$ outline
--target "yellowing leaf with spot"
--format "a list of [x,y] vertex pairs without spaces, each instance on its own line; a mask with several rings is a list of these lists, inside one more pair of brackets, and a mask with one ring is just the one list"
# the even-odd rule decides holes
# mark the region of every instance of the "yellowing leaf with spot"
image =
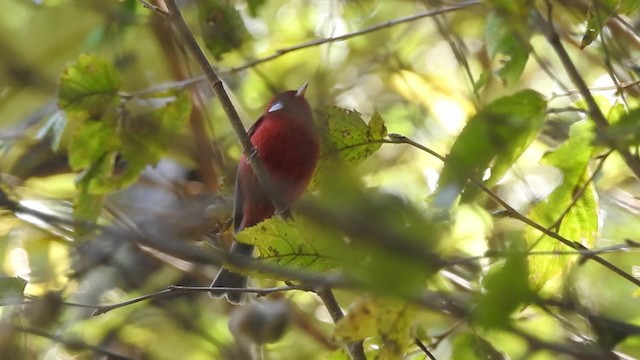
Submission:
[[272,217],[252,227],[245,229],[237,234],[237,240],[242,243],[253,245],[258,249],[259,254],[256,260],[266,263],[301,270],[325,271],[334,268],[337,260],[332,254],[333,243],[326,241],[324,236],[320,235],[316,227],[309,224],[302,218],[297,218],[295,222],[288,222],[276,217]]
[[338,340],[347,343],[373,337],[379,340],[382,346],[375,359],[398,359],[402,357],[412,343],[411,332],[412,319],[414,311],[412,307],[406,303],[401,301],[368,297],[364,297],[357,300],[352,306],[344,318],[336,324],[335,335]]
[[381,116],[376,112],[372,115],[368,125],[357,111],[352,111],[337,107],[330,107],[324,112],[323,116],[320,120],[326,134],[326,140],[322,147],[322,157],[336,155],[350,165],[356,165],[362,162],[380,148],[382,144],[378,141],[383,139],[386,135],[387,131]]

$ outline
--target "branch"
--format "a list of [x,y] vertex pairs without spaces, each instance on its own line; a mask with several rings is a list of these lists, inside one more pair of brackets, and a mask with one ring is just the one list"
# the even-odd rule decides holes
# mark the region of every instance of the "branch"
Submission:
[[[475,178],[470,178],[469,180],[505,209],[510,217],[514,218],[571,248],[577,250],[590,250],[578,242],[565,238],[541,225],[522,214],[512,207],[490,189],[485,186],[483,182]],[[584,254],[585,258],[590,259],[605,267],[637,286],[640,287],[640,279],[636,278],[608,261],[594,254]],[[440,160],[445,161],[443,156],[428,148],[402,135],[392,133],[388,135],[390,140],[380,140],[381,143],[385,143],[396,144],[401,143],[410,145],[426,152]]]
[[549,43],[555,51],[568,75],[571,80],[578,90],[580,94],[584,99],[587,105],[589,116],[592,119],[604,141],[613,149],[619,153],[628,167],[634,174],[637,179],[640,179],[640,159],[629,152],[625,147],[618,144],[606,131],[609,126],[608,122],[595,100],[583,78],[572,61],[567,51],[562,43],[558,34],[555,30],[552,18],[552,7],[549,1],[547,1],[548,13],[546,21],[539,13],[535,13],[536,19],[544,26],[543,32]]
[[273,55],[251,61],[237,67],[232,67],[222,73],[234,73],[239,72],[263,63],[268,62],[289,53],[307,48],[329,43],[338,42],[362,35],[389,28],[402,24],[425,18],[433,17],[439,15],[455,11],[482,4],[482,1],[474,0],[460,2],[455,5],[440,8],[440,9],[426,11],[395,19],[380,23],[361,30],[335,37],[319,39],[313,40],[293,46],[280,49],[275,51]]
[[213,67],[209,62],[184,20],[180,11],[174,0],[164,0],[166,6],[168,10],[167,17],[170,22],[175,26],[176,30],[185,43],[185,45],[195,58],[209,83],[213,91],[218,98],[224,111],[228,118],[241,146],[243,154],[247,157],[249,163],[252,168],[254,173],[260,184],[265,190],[276,210],[276,214],[288,214],[288,206],[279,191],[277,191],[264,166],[259,159],[259,155],[256,149],[254,148],[237,112],[225,90],[222,82]]
[[[169,295],[174,295],[186,293],[209,292],[214,289],[209,287],[197,287],[189,286],[171,285],[166,289],[153,293],[140,296],[123,302],[107,305],[92,305],[67,303],[67,305],[86,308],[91,308],[95,309],[91,316],[96,316],[101,315],[110,311],[140,302]],[[282,287],[264,288],[215,288],[216,289],[231,292],[253,293],[262,296],[278,292],[281,292],[300,289],[288,286],[280,286]]]
[[[319,287],[314,291],[322,300],[330,315],[335,324],[342,319],[344,315],[333,293],[329,287]],[[348,344],[348,349],[351,355],[354,360],[366,360],[362,341],[357,341],[352,343]]]

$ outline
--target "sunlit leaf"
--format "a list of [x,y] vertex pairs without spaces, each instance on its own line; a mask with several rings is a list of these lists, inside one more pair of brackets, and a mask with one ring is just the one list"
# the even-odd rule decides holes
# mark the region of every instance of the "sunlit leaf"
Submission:
[[[590,176],[588,165],[593,156],[593,140],[595,136],[592,123],[586,121],[582,121],[572,125],[570,132],[570,138],[556,150],[546,155],[543,159],[543,164],[552,165],[563,172],[563,181],[551,194],[537,204],[531,211],[529,215],[532,220],[570,240],[578,242],[586,246],[592,246],[596,238],[598,227],[597,200],[593,183],[586,184]],[[557,256],[534,256],[529,259],[530,270],[534,286],[539,287],[543,285],[550,279],[560,274],[577,257]],[[566,246],[555,240],[531,228],[527,228],[527,240],[534,251],[569,250]]]
[[467,181],[470,177],[481,178],[486,169],[491,168],[491,176],[487,181],[488,185],[496,183],[532,142],[542,127],[545,118],[546,102],[540,94],[532,90],[524,90],[513,95],[500,98],[488,105],[474,116],[468,123],[456,140],[446,158],[444,167],[441,173],[435,198],[435,204],[441,208],[450,208],[457,195],[465,188],[466,193],[463,200],[470,201],[478,194],[478,189],[466,188]]
[[333,244],[326,241],[315,229],[302,218],[298,219],[294,222],[288,222],[276,217],[273,217],[244,230],[237,234],[237,241],[247,244],[255,245],[259,253],[257,259],[262,262],[294,269],[320,271],[325,271],[336,267],[337,260],[332,254],[336,251],[332,251]]
[[336,324],[335,336],[339,340],[346,343],[362,340],[369,337],[378,337],[381,341],[382,346],[375,359],[400,359],[412,343],[411,335],[412,317],[414,313],[413,308],[406,303],[394,300],[368,297],[364,297],[357,300],[350,308],[345,317]]
[[58,103],[61,109],[68,112],[79,112],[85,114],[90,117],[96,117],[100,118],[102,114],[119,102],[119,98],[117,93],[121,85],[121,80],[119,75],[112,63],[105,59],[99,57],[88,55],[81,55],[76,61],[65,69],[59,83],[58,96]]
[[501,63],[501,66],[495,72],[498,77],[505,83],[509,85],[516,84],[524,70],[529,54],[529,42],[531,34],[529,28],[521,26],[520,22],[514,20],[518,18],[512,14],[508,16],[502,13],[495,12],[491,12],[487,19],[485,32],[486,36],[487,49],[491,58]]
[[101,121],[90,121],[79,127],[75,133],[69,145],[69,164],[73,170],[78,170],[89,167],[93,163],[98,161],[106,154],[117,149],[119,144],[118,139],[114,133],[114,126]]
[[191,103],[187,92],[182,92],[173,97],[171,101],[162,101],[165,105],[148,112],[121,118],[119,121],[95,120],[88,120],[75,127],[68,150],[70,164],[74,170],[82,170],[77,180],[80,192],[75,201],[75,216],[85,220],[92,220],[100,211],[99,205],[104,195],[123,188],[135,182],[144,168],[158,162],[168,149],[176,134],[180,132],[187,120],[191,109]]
[[344,109],[337,107],[330,107],[326,111],[320,121],[325,128],[328,142],[323,147],[323,156],[328,156],[336,154],[348,164],[357,165],[371,155],[380,148],[382,144],[374,141],[382,140],[386,135],[387,131],[383,121],[379,113],[375,112],[367,125],[358,112]]

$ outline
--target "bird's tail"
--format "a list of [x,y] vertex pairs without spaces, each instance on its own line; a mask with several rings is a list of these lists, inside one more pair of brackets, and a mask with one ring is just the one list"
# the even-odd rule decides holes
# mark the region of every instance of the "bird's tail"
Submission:
[[[211,287],[232,288],[246,288],[247,286],[248,280],[246,276],[233,272],[225,268],[221,268],[211,284]],[[241,303],[244,293],[240,292],[230,292],[222,289],[220,290],[214,290],[209,292],[210,297],[218,298],[225,296],[229,302],[233,304],[237,304]],[[240,243],[234,242],[230,250],[231,253],[234,254],[249,257],[253,255],[254,246]]]

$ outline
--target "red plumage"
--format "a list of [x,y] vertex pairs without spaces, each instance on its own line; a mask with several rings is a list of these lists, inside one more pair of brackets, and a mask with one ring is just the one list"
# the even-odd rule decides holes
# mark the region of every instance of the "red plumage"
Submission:
[[[287,204],[292,204],[303,194],[315,170],[319,152],[319,139],[316,131],[310,106],[304,97],[307,84],[304,84],[298,91],[291,90],[281,93],[272,100],[264,113],[250,129],[248,133],[261,161],[275,186]],[[245,228],[250,227],[274,215],[275,209],[267,195],[260,185],[246,157],[242,155],[238,168],[236,183],[234,222],[234,230],[238,232]],[[222,268],[210,286],[235,288],[246,287],[247,281],[246,277]],[[252,256],[253,246],[234,242],[230,251],[248,257]],[[231,303],[239,303],[243,293],[235,292],[228,293],[221,290],[210,292],[213,297],[226,296]]]

